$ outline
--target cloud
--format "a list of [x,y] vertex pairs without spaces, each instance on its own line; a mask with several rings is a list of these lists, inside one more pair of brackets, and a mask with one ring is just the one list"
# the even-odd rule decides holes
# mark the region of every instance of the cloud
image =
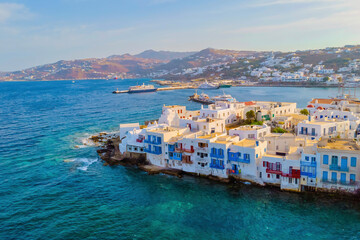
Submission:
[[3,23],[14,20],[23,20],[31,18],[33,15],[28,9],[25,5],[21,4],[13,3],[0,3],[0,23]]
[[328,30],[343,29],[353,29],[360,28],[360,10],[356,9],[351,9],[331,14],[324,17],[317,17],[307,18],[295,21],[284,23],[269,25],[264,25],[249,27],[245,27],[228,31],[226,33],[239,33],[243,34],[252,33],[263,33],[261,34],[272,32],[282,32],[290,30],[294,30],[299,32],[318,31]]

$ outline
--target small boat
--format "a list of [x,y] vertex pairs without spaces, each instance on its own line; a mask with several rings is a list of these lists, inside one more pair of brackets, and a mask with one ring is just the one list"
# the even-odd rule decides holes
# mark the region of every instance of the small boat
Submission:
[[143,85],[141,85],[133,86],[129,87],[129,89],[128,93],[134,93],[149,92],[153,92],[157,91],[157,87],[156,89],[153,85],[145,85],[143,82]]
[[218,96],[212,97],[211,100],[215,102],[218,101],[236,102],[236,99],[229,94],[225,94],[223,91],[223,94]]
[[117,90],[112,92],[114,94],[118,94],[122,92],[118,90],[118,87]]
[[75,81],[72,81],[72,83],[75,83]]
[[207,94],[203,93],[199,95],[198,95],[196,91],[193,95],[188,98],[189,101],[199,102],[200,103],[205,104],[207,105],[215,103],[213,102],[215,101],[211,100]]
[[220,84],[219,87],[222,88],[229,88],[233,85],[229,84]]
[[219,85],[215,85],[207,82],[207,80],[204,81],[206,82],[202,84],[197,88],[200,89],[218,89],[219,87]]

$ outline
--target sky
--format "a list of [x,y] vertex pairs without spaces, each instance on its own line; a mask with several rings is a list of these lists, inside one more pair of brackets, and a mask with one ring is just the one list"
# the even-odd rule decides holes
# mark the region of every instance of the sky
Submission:
[[197,51],[209,47],[222,49],[245,50],[263,50],[286,51],[314,49],[351,44],[360,44],[360,0],[13,0],[0,0],[0,71],[14,71],[52,62],[93,57],[106,57],[111,55],[128,53],[135,54],[148,49],[179,51]]

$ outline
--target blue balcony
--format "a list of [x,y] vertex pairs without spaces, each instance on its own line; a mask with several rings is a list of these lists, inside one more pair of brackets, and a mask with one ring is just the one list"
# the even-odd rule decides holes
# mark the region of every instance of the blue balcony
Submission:
[[211,152],[210,155],[210,157],[215,158],[224,158],[224,155],[219,155],[221,154]]
[[162,144],[161,143],[161,138],[159,137],[153,138],[150,136],[148,136],[148,138],[144,140],[144,143],[158,145]]
[[155,151],[153,151],[149,149],[145,149],[144,152],[151,154],[159,155],[163,154],[162,153],[161,149],[159,152],[159,150]]
[[300,165],[302,166],[315,167],[316,167],[316,162],[304,161],[300,161]]
[[225,169],[224,165],[217,164],[213,163],[211,163],[210,166],[210,168],[223,169]]
[[306,176],[312,178],[316,178],[316,173],[312,174],[314,173],[309,172],[305,172],[301,171],[301,176]]
[[232,152],[228,151],[228,160],[231,161],[245,163],[249,164],[250,162],[250,156],[248,154],[244,154],[244,156],[245,157],[241,158],[241,153],[237,152]]
[[347,172],[349,171],[349,167],[344,167],[333,164],[332,163],[329,167],[330,170],[336,171],[340,171]]
[[171,157],[169,154],[169,159],[171,160],[175,160],[182,161],[182,154],[180,153],[173,153],[173,154]]

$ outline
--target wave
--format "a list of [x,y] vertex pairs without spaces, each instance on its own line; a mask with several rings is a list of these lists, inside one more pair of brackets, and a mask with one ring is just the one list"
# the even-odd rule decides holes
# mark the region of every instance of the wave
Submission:
[[73,159],[65,159],[64,162],[73,162],[74,164],[74,168],[75,168],[82,171],[87,171],[89,166],[90,166],[94,163],[98,161],[98,159],[96,158],[75,158]]

